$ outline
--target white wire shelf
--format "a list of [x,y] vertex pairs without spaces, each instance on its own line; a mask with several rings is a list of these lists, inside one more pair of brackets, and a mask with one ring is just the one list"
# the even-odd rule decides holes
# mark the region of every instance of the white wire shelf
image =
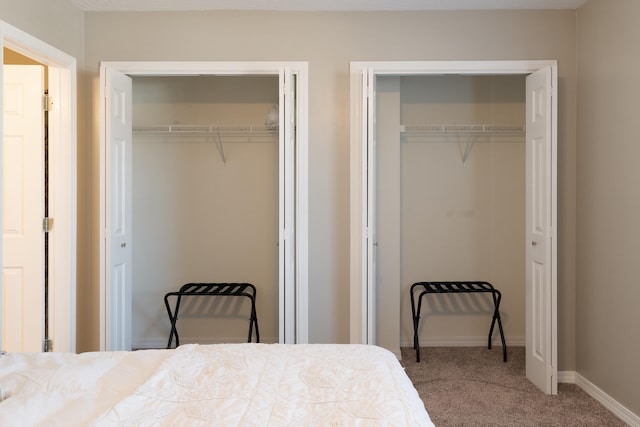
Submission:
[[236,124],[232,125],[165,125],[143,126],[136,126],[132,129],[134,133],[144,135],[174,135],[187,136],[191,135],[195,136],[220,135],[247,135],[251,134],[264,135],[268,135],[277,134],[278,130],[278,126],[247,124]]
[[475,137],[496,137],[517,138],[524,137],[525,133],[525,125],[519,125],[480,124],[458,124],[454,125],[444,124],[406,124],[400,126],[400,131],[402,135],[411,136],[428,136],[441,137],[452,136]]

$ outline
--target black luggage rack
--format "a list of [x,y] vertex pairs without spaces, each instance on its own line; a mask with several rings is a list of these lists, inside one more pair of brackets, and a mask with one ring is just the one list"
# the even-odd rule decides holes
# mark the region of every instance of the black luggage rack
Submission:
[[[491,293],[494,304],[494,310],[491,324],[488,336],[488,349],[492,348],[492,335],[496,321],[497,321],[502,343],[503,353],[503,361],[507,362],[507,350],[499,311],[499,307],[501,299],[501,293],[494,288],[492,284],[482,281],[448,281],[444,282],[417,282],[412,285],[410,291],[414,333],[414,348],[416,351],[416,361],[420,363],[420,351],[418,334],[418,330],[422,300],[423,296],[427,294],[460,293]],[[419,292],[417,308],[416,309],[415,300],[414,292]]]
[[[260,342],[258,323],[255,305],[256,293],[256,289],[254,285],[247,283],[189,283],[184,285],[176,292],[170,292],[165,295],[164,300],[171,324],[171,330],[168,341],[167,348],[171,348],[173,338],[175,335],[176,347],[179,346],[179,337],[176,324],[182,296],[231,296],[246,297],[250,299],[251,303],[251,309],[249,329],[247,342],[252,342],[253,329],[255,326],[256,342]],[[169,303],[169,298],[173,296],[177,297],[175,307],[173,312]]]

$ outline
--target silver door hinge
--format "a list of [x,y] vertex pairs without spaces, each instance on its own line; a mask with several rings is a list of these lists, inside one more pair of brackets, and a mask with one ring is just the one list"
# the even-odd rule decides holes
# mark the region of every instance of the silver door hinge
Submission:
[[53,101],[53,97],[49,95],[45,94],[43,97],[43,107],[44,111],[52,111],[53,109],[54,104]]
[[42,351],[45,352],[52,352],[53,350],[53,340],[51,339],[45,339],[43,340],[43,344]]
[[54,219],[52,218],[45,217],[43,220],[42,227],[44,232],[46,233],[51,231],[53,227]]

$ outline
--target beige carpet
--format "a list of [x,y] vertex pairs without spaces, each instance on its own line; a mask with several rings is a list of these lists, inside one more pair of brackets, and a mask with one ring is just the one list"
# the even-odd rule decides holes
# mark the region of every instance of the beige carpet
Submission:
[[421,363],[415,363],[415,351],[411,348],[402,348],[402,363],[423,401],[436,427],[457,426],[627,426],[623,422],[574,384],[559,384],[557,396],[547,396],[525,378],[525,355],[523,347],[508,348],[508,362],[502,362],[502,348],[498,346],[491,350],[481,347],[421,347]]

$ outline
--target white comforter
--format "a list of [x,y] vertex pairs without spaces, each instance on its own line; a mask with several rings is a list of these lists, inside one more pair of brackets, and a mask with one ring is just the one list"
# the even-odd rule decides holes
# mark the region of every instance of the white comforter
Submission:
[[55,353],[33,354],[7,354],[0,357],[0,426],[302,426],[432,426],[422,401],[393,354],[379,347],[359,345],[222,344],[218,345],[184,345],[175,350],[149,350],[129,352],[85,353],[80,355]]

